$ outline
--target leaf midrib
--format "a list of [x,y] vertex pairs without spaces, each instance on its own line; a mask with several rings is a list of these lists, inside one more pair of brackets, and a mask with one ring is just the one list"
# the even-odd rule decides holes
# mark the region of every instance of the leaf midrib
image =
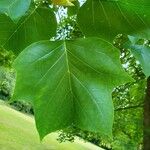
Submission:
[[64,42],[64,50],[66,55],[65,59],[66,57],[67,70],[68,68],[67,73],[68,71],[69,82],[70,90],[72,94],[73,94],[71,82],[71,75],[69,63],[68,58],[68,54],[66,44],[65,40]]
[[[71,76],[74,76],[77,80],[80,85],[86,90],[88,94],[91,98],[93,102],[97,108],[99,110],[98,102],[97,104],[97,102],[95,98],[86,86],[84,85],[83,84],[75,75],[76,74],[71,73],[68,59],[69,59],[68,56],[68,52],[70,52],[67,48],[66,43],[64,40],[64,48],[66,55],[66,60],[68,71],[69,76],[69,80],[70,90],[73,97],[76,95],[73,93],[71,82]],[[100,111],[98,112],[100,112],[101,115],[99,116],[103,117],[102,112]],[[90,120],[89,120],[90,122],[92,121]],[[73,102],[74,104],[74,99]],[[82,106],[81,107],[83,110]],[[83,112],[85,113],[84,110]],[[86,115],[85,117],[87,117]]]

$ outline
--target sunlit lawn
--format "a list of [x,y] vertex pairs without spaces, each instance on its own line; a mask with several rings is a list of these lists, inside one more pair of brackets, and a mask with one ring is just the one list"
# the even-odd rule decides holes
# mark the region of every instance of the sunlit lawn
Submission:
[[0,150],[101,150],[100,148],[90,143],[86,143],[81,140],[77,139],[74,143],[67,142],[63,143],[60,144],[56,139],[57,137],[57,133],[52,133],[45,137],[42,143],[40,143],[39,139],[38,134],[35,127],[34,119],[31,117],[21,113],[7,106],[1,101],[0,102]]

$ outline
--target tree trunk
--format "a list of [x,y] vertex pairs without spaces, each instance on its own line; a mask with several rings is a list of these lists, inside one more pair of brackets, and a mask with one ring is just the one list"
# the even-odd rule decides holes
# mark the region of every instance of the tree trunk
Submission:
[[147,86],[145,99],[144,106],[144,132],[143,145],[144,143],[143,147],[145,147],[142,149],[146,150],[150,150],[150,77],[148,77],[147,82]]

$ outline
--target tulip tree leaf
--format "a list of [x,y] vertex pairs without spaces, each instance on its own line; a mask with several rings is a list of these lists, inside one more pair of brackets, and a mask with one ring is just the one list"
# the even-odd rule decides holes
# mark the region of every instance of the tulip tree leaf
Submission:
[[29,8],[31,1],[32,0],[0,0],[0,12],[2,13],[6,13],[12,20],[17,21],[24,15]]
[[79,11],[78,16],[78,22],[80,26],[81,29],[85,35],[86,36],[97,36],[103,38],[104,38],[109,41],[112,41],[117,34],[121,34],[121,33],[129,35],[133,35],[142,38],[150,39],[150,10],[150,1],[148,0],[133,0],[135,1],[127,0],[87,0],[87,2],[83,5]]
[[15,29],[15,25],[11,19],[7,16],[4,14],[0,14],[0,46],[8,39],[10,35]]
[[40,135],[41,139],[46,135],[51,132],[62,129],[73,124],[81,129],[101,133],[101,135],[111,135],[113,120],[113,106],[111,98],[111,95],[113,88],[121,84],[131,81],[131,79],[122,68],[119,59],[119,51],[109,43],[99,38],[86,38],[84,39],[78,39],[74,41],[57,41],[53,42],[47,41],[43,41],[35,43],[26,48],[17,58],[14,63],[14,66],[17,72],[17,77],[16,86],[13,99],[25,100],[31,102],[33,105],[35,113],[35,118],[38,131]]
[[[55,5],[62,6],[74,6],[74,4],[72,2],[75,0],[51,0],[53,1],[51,2]],[[50,1],[52,1],[50,0],[48,0]]]
[[143,45],[137,43],[132,40],[136,40],[135,41],[137,40],[134,38],[130,37],[131,41],[130,39],[131,42],[126,43],[126,47],[130,48],[131,51],[135,57],[140,63],[144,73],[146,76],[147,77],[149,77],[150,75],[150,47],[143,44]]
[[[13,24],[10,25],[9,22],[7,25],[6,21],[4,22],[3,22],[0,17],[0,22],[2,22],[3,28],[0,32],[2,32],[2,34],[0,36],[3,36],[4,35],[5,40],[0,38],[1,41],[0,42],[2,46],[8,50],[12,50],[13,51],[17,54],[21,51],[26,47],[32,43],[41,40],[47,40],[54,36],[56,32],[56,25],[57,27],[56,19],[54,14],[50,8],[44,8],[40,7],[34,9],[20,20],[17,25]],[[13,30],[9,31],[12,25],[13,26],[15,26],[15,28],[13,27]],[[9,19],[7,18],[6,18],[7,20]],[[6,34],[8,35],[6,36],[5,34]],[[7,37],[6,39],[5,36]],[[1,25],[0,27],[1,29]],[[17,43],[16,41],[17,39]]]
[[80,7],[80,4],[78,0],[76,0],[73,2],[74,6],[73,7],[69,7],[67,8],[67,12],[68,16],[71,16],[76,15]]

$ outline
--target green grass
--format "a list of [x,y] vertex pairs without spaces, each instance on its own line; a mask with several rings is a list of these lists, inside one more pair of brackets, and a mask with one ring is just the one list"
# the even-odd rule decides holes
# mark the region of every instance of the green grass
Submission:
[[39,141],[39,137],[37,131],[35,127],[34,119],[31,117],[17,111],[7,106],[1,101],[0,102],[0,150],[102,150],[102,149],[90,143],[86,143],[81,140],[77,139],[72,144],[71,142],[59,143],[56,139],[58,135],[57,133],[52,133],[45,137],[43,141],[41,142]]

